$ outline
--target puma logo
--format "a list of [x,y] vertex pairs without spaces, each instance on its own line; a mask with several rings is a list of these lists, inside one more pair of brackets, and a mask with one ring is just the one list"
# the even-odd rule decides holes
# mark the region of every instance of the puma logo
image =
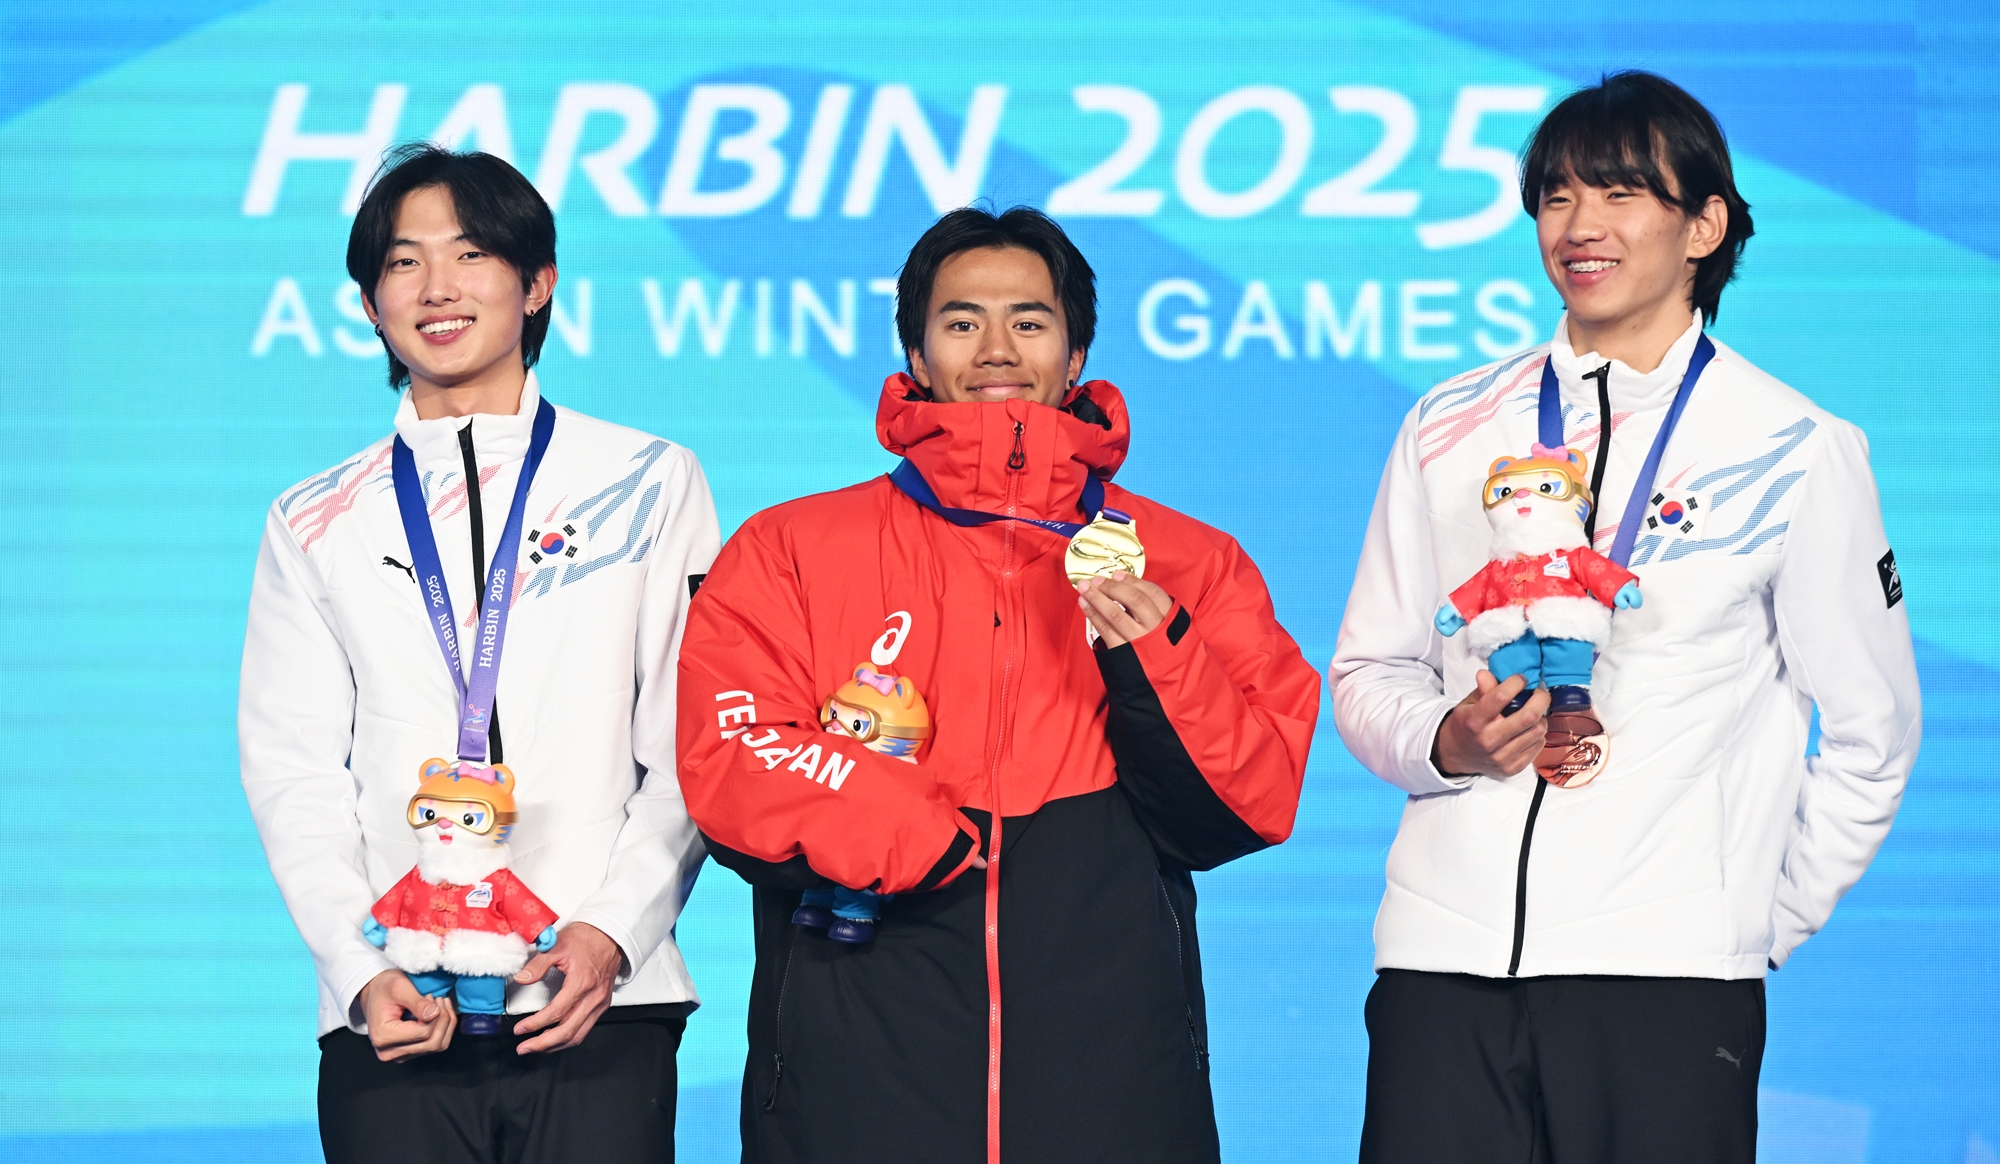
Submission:
[[1741,1067],[1741,1061],[1739,1056],[1730,1054],[1725,1048],[1717,1046],[1716,1051],[1716,1057],[1729,1061],[1734,1066],[1740,1071]]
[[398,561],[392,557],[385,555],[381,564],[394,567],[403,571],[410,576],[411,582],[416,583],[413,568]]

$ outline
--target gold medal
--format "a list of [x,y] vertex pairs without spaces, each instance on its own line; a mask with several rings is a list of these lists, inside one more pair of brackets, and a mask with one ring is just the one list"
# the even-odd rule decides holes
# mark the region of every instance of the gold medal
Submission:
[[1136,578],[1143,577],[1145,568],[1145,549],[1136,535],[1136,522],[1114,520],[1101,513],[1070,540],[1065,555],[1065,571],[1072,585],[1091,577],[1108,577],[1121,569]]

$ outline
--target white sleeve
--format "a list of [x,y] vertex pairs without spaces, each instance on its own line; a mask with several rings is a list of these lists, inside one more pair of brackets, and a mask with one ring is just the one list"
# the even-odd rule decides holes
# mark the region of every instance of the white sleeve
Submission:
[[1890,828],[1921,740],[1920,696],[1906,606],[1889,602],[1891,591],[1883,576],[1890,552],[1863,434],[1850,425],[1833,421],[1789,519],[1774,601],[1780,648],[1794,685],[1818,705],[1821,729],[1819,755],[1809,758],[1774,904],[1772,965],[1782,965],[1793,950],[1824,925],[1837,902],[1864,872]]
[[1366,768],[1393,785],[1415,795],[1454,791],[1468,785],[1471,777],[1447,777],[1430,760],[1438,727],[1456,701],[1442,692],[1442,641],[1433,621],[1442,599],[1438,589],[1428,512],[1418,458],[1415,410],[1403,424],[1383,474],[1330,667],[1335,724],[1348,749]]
[[666,513],[647,560],[647,573],[638,616],[633,749],[645,775],[626,805],[627,817],[615,840],[606,881],[570,918],[596,927],[616,942],[626,957],[625,982],[669,936],[706,856],[705,846],[686,809],[675,765],[677,660],[695,576],[705,574],[719,550],[719,530],[713,503],[702,469],[692,452],[676,446],[666,474]]
[[253,583],[241,675],[238,722],[241,780],[277,886],[325,984],[354,1017],[354,1002],[363,985],[392,964],[362,937],[360,927],[375,898],[366,876],[356,785],[346,765],[351,751],[356,692],[349,658],[334,627],[329,599],[319,576],[274,505],[269,515]]

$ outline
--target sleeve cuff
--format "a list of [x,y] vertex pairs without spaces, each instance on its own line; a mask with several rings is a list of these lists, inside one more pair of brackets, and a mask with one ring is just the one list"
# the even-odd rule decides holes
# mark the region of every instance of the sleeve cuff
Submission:
[[356,1033],[367,1034],[366,1019],[359,1006],[359,995],[362,989],[377,976],[386,971],[396,969],[386,958],[369,948],[373,958],[358,959],[355,968],[344,975],[341,984],[335,989],[335,997],[345,999],[348,1027]]
[[623,964],[615,980],[615,986],[623,986],[634,977],[652,951],[639,952],[635,948],[635,939],[628,928],[605,916],[602,911],[585,908],[570,918],[558,923],[558,932],[566,926],[580,922],[595,928],[613,941],[621,951]]
[[1180,648],[1192,629],[1192,617],[1187,608],[1176,601],[1168,616],[1159,624],[1129,643],[1149,675],[1159,674],[1172,664],[1174,654]]
[[1433,759],[1436,749],[1436,740],[1442,724],[1456,704],[1444,699],[1432,715],[1426,716],[1424,728],[1418,739],[1419,755],[1406,759],[1405,772],[1409,775],[1405,787],[1417,795],[1455,791],[1465,788],[1476,778],[1476,774],[1458,774],[1444,772]]

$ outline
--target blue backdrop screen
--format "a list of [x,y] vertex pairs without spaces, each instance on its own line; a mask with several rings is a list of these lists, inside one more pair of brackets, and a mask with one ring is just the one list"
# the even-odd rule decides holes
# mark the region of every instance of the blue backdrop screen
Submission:
[[[1282,619],[1318,667],[1328,661],[1381,463],[1400,418],[1428,385],[1548,336],[1558,312],[1513,190],[1515,154],[1540,111],[1603,68],[1649,67],[1681,81],[1719,114],[1760,229],[1715,332],[1762,366],[1868,432],[1926,686],[1926,744],[1895,829],[1867,877],[1771,985],[1761,1133],[1767,1161],[2000,1161],[2000,822],[1988,766],[2000,742],[2000,536],[2000,309],[2000,26],[1987,3],[1745,3],[1691,22],[1577,18],[1573,4],[1437,2],[947,6],[775,3],[741,11],[581,0],[429,14],[407,6],[116,0],[85,6],[8,6],[0,22],[0,505],[14,565],[0,590],[1,851],[0,1154],[25,1159],[313,1158],[313,969],[271,882],[237,782],[233,708],[247,592],[265,508],[278,491],[385,432],[395,403],[343,257],[350,214],[384,147],[418,137],[484,149],[515,161],[559,211],[561,279],[541,380],[554,400],[688,444],[704,459],[726,532],[760,507],[883,472],[871,411],[882,377],[902,364],[891,326],[893,278],[907,246],[938,212],[977,199],[1045,206],[1065,222],[1100,273],[1101,326],[1090,369],[1126,389],[1135,420],[1127,484],[1235,533],[1268,573]],[[1351,761],[1325,714],[1292,841],[1201,878],[1217,1098],[1226,1154],[1241,1160],[1339,1159],[1358,1141],[1373,914],[1402,797]],[[678,928],[704,1000],[681,1051],[682,1159],[731,1160],[750,961],[748,892],[711,865]]]

